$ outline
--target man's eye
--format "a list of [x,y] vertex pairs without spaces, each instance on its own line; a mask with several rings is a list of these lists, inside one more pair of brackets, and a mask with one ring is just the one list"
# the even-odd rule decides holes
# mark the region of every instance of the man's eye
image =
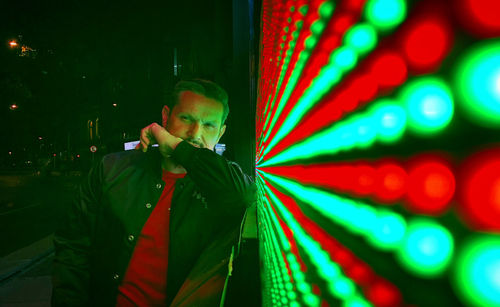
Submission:
[[206,123],[204,124],[205,126],[206,127],[211,129],[215,127],[215,125],[210,123]]

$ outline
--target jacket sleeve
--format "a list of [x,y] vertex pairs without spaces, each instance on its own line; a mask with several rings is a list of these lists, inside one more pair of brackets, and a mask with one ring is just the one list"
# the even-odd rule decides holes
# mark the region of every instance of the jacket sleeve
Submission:
[[184,141],[178,144],[172,155],[173,159],[182,165],[187,171],[189,176],[197,185],[205,195],[223,206],[234,206],[235,204],[247,207],[251,206],[254,202],[256,195],[256,187],[252,179],[242,171],[238,164],[230,161],[210,150],[197,148]]
[[92,169],[85,180],[81,183],[74,201],[66,210],[63,216],[62,224],[56,232],[54,237],[55,255],[53,266],[52,283],[53,281],[52,302],[52,306],[85,306],[89,304],[90,266],[90,255],[91,235],[95,217],[96,206],[100,198],[102,164]]

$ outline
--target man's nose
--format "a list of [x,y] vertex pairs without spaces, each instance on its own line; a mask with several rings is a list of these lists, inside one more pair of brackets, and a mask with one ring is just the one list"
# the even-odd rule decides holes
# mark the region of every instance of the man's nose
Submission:
[[201,127],[201,123],[197,121],[196,121],[191,125],[189,133],[190,134],[189,136],[194,139],[200,139],[201,137],[202,131]]

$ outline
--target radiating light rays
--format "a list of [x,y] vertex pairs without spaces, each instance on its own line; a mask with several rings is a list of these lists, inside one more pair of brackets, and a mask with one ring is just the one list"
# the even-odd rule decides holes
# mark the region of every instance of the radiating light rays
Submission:
[[[423,10],[411,17],[408,23],[403,25],[398,37],[393,39],[391,44],[385,46],[387,50],[378,52],[379,57],[370,57],[372,68],[370,72],[370,62],[360,69],[370,73],[360,73],[359,80],[376,80],[380,89],[373,87],[377,83],[362,83],[361,91],[355,87],[357,80],[352,85],[352,94],[346,95],[348,91],[336,93],[335,99],[327,103],[323,101],[332,95],[324,95],[327,91],[323,85],[337,83],[342,70],[335,66],[330,68],[326,64],[321,70],[326,77],[330,74],[331,78],[326,82],[316,82],[321,80],[319,76],[308,84],[309,88],[304,93],[299,101],[303,101],[303,106],[294,103],[293,98],[289,103],[288,109],[294,106],[295,112],[289,114],[285,111],[273,129],[279,134],[272,135],[271,143],[264,141],[265,149],[258,158],[260,162],[262,155],[267,155],[268,159],[294,143],[341,117],[342,113],[349,112],[356,108],[358,104],[370,100],[377,91],[386,92],[392,87],[399,85],[406,79],[407,64],[412,71],[419,74],[431,72],[437,68],[448,54],[451,47],[453,35],[448,21],[438,19],[444,8],[439,5],[424,7],[428,10]],[[406,46],[413,44],[424,46],[431,44],[436,35],[446,36],[446,42],[439,50],[431,48],[429,52],[419,52],[412,54]],[[348,66],[351,53],[347,52],[339,61]],[[346,42],[351,32],[357,32],[356,25],[347,31],[345,38]],[[352,103],[345,104],[340,100],[340,96],[347,96]],[[356,94],[372,87],[372,94]],[[421,34],[434,26],[435,30],[429,35]],[[317,97],[312,95],[315,102],[311,102],[310,95],[303,96],[308,93],[318,93]],[[317,105],[324,110],[311,110],[313,105]],[[308,112],[316,114],[310,118],[303,116]],[[295,89],[294,94],[302,93],[302,89]],[[389,48],[392,53],[390,57],[385,56]],[[325,116],[326,112],[337,114],[333,116]],[[300,130],[308,126],[312,126],[306,131]],[[368,24],[362,22],[359,26]],[[343,103],[347,108],[342,108]],[[420,60],[415,60],[418,56]]]
[[286,224],[290,229],[292,231],[297,242],[302,247],[303,251],[309,255],[309,258],[318,271],[320,279],[321,277],[328,285],[328,289],[333,296],[346,303],[353,299],[359,300],[362,296],[355,287],[353,282],[343,274],[338,264],[331,261],[327,252],[323,250],[319,244],[308,235],[281,201],[266,187],[266,193],[279,212]]
[[404,87],[398,100],[383,99],[373,103],[373,106],[365,111],[338,122],[327,129],[311,136],[304,141],[294,145],[268,160],[257,165],[264,166],[269,166],[299,159],[312,158],[321,155],[333,155],[339,152],[355,149],[367,149],[376,142],[392,144],[400,140],[407,129],[411,132],[420,136],[431,136],[444,130],[450,123],[453,117],[454,103],[451,95],[451,91],[443,81],[434,77],[422,77],[414,80]]
[[[480,37],[490,37],[498,30],[488,9],[495,11],[493,2],[461,0],[455,1],[474,10],[458,12],[452,3],[444,0],[425,0],[408,2],[400,0],[278,1],[276,15],[268,5],[274,0],[263,0],[264,25],[273,33],[263,34],[265,54],[261,52],[258,108],[256,173],[260,193],[265,197],[263,225],[275,223],[264,231],[270,243],[277,230],[290,245],[289,257],[276,247],[266,249],[269,259],[282,259],[273,275],[288,274],[290,279],[288,287],[284,276],[273,289],[273,305],[299,304],[306,305],[331,304],[344,294],[352,293],[353,281],[362,294],[359,301],[352,299],[346,306],[444,305],[480,305],[483,301],[495,306],[499,287],[489,272],[497,272],[497,264],[489,255],[496,255],[497,240],[479,254],[473,254],[482,244],[468,244],[468,236],[476,231],[498,233],[500,169],[497,159],[500,140],[494,133],[497,128],[494,106],[500,92],[500,78],[497,73],[498,38],[480,42]],[[339,269],[347,279],[333,287],[326,286]],[[358,255],[339,244],[351,242]],[[480,152],[482,146],[493,149]],[[455,289],[448,287],[451,279]],[[294,290],[287,295],[286,287]]]
[[[266,149],[263,153],[263,156],[292,129],[308,110],[334,85],[339,82],[342,75],[351,70],[356,64],[359,56],[371,50],[374,46],[377,38],[373,27],[368,24],[361,24],[362,27],[355,27],[347,31],[347,38],[344,45],[336,49],[331,50],[329,57],[330,61],[311,82],[312,86],[308,87],[298,102],[292,101],[294,107],[287,116],[285,121],[279,125],[279,129],[275,133],[270,141],[266,145]],[[274,114],[275,122],[274,120],[263,137],[263,141],[267,142],[278,120],[278,116],[282,114],[284,103],[283,107],[279,107],[278,112]],[[288,104],[292,88],[296,90],[292,83],[287,85],[285,90],[287,94],[282,97],[283,102]]]
[[311,187],[307,187],[300,183],[266,173],[262,173],[271,183],[284,189],[293,197],[309,205],[334,223],[343,227],[347,231],[364,238],[366,242],[375,249],[392,252],[399,257],[401,266],[413,274],[424,277],[434,277],[443,273],[448,267],[454,251],[454,241],[449,231],[438,223],[431,220],[422,220],[418,218],[412,218],[408,221],[401,215],[384,208],[376,208],[358,201],[354,201]]
[[[290,70],[282,70],[280,74],[280,82],[282,82],[285,78],[286,86],[281,86],[281,83],[276,88],[276,92],[273,99],[273,105],[277,100],[277,105],[269,115],[265,123],[270,123],[264,126],[264,133],[263,141],[266,141],[273,127],[277,122],[291,95],[304,68],[325,26],[334,10],[333,2],[329,1],[325,1],[321,6],[315,6],[311,8],[307,6],[302,6],[300,11],[302,15],[306,15],[309,10],[310,12],[307,19],[304,18],[307,24],[297,20],[298,28],[305,29],[294,35],[300,36],[297,39],[299,49],[292,54],[294,57],[291,61]],[[291,47],[295,47],[295,42],[293,42]]]
[[[335,297],[344,298],[344,305],[349,306],[369,306],[370,304],[361,296],[353,295],[352,291],[354,290],[352,281],[362,288],[363,292],[369,294],[371,303],[375,304],[380,303],[380,297],[373,295],[381,285],[384,289],[385,295],[384,300],[391,305],[397,305],[400,301],[401,295],[395,286],[376,275],[370,267],[323,230],[318,225],[303,214],[293,199],[277,190],[262,179],[258,179],[266,188],[266,194],[276,200],[273,203],[280,205],[281,209],[279,212],[284,212],[290,221],[302,229],[297,232],[300,234],[306,234],[313,240],[308,242],[307,249],[312,256],[319,258],[314,261],[321,269],[317,271],[327,282],[327,286],[321,289],[321,292],[328,291]],[[293,242],[299,238],[294,230]],[[341,272],[344,272],[348,278],[344,278]],[[288,223],[284,227],[288,228]]]

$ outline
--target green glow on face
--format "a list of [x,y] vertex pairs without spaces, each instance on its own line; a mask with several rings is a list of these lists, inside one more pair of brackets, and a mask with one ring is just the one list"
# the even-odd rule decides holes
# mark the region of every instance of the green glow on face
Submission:
[[373,226],[373,229],[371,239],[372,243],[382,250],[393,250],[399,248],[399,247],[403,240],[406,232],[406,221],[399,215],[390,212],[378,211],[378,217],[376,221],[377,224]]
[[377,42],[377,34],[373,26],[369,24],[364,23],[362,24],[358,24],[352,27],[346,34],[344,38],[344,43],[349,46],[355,49],[359,54],[363,54],[367,52],[372,50],[375,46]]
[[384,99],[374,105],[370,110],[374,123],[377,128],[377,139],[384,143],[393,143],[401,139],[405,131],[407,124],[407,118],[406,111],[395,101]]
[[335,50],[330,57],[330,61],[336,66],[342,70],[342,71],[346,71],[350,70],[356,65],[357,61],[357,55],[355,51],[352,47],[344,46],[343,46]]
[[447,85],[440,79],[430,77],[415,80],[408,84],[402,91],[401,99],[404,103],[408,118],[408,128],[413,132],[420,135],[432,135],[444,129],[451,121],[454,111],[454,106],[451,92]]
[[459,69],[456,75],[456,89],[460,97],[459,102],[468,117],[476,123],[482,126],[496,128],[500,127],[500,42],[496,41],[490,41],[469,51],[459,65]]
[[454,266],[453,278],[454,284],[466,305],[475,306],[500,306],[500,237],[497,235],[477,235],[470,238],[462,245]]
[[379,29],[384,31],[392,29],[402,22],[406,16],[406,4],[404,0],[370,0],[366,3],[364,12],[366,17],[369,22]]
[[438,276],[446,270],[452,257],[454,248],[454,242],[453,238],[448,230],[433,220],[421,218],[413,218],[408,224],[407,233],[398,255],[398,259],[404,268],[416,275],[426,278],[432,278]]

